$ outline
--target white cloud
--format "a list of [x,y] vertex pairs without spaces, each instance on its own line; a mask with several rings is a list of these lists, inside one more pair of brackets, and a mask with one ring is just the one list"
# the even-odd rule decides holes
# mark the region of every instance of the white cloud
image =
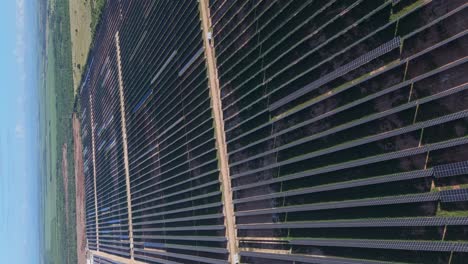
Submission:
[[17,106],[17,123],[15,127],[15,134],[18,139],[24,139],[25,135],[25,121],[24,123],[25,116],[24,116],[27,105],[26,102],[26,78],[27,74],[26,59],[27,49],[26,38],[27,34],[26,33],[26,6],[25,0],[16,0],[16,43],[14,51],[14,54],[16,58],[17,66],[19,77],[18,89]]
[[21,81],[25,81],[26,77],[25,60],[26,47],[25,42],[25,0],[16,0],[16,46],[14,52],[19,68]]
[[17,123],[15,127],[15,136],[19,139],[23,139],[25,136],[25,129],[23,124],[21,123]]

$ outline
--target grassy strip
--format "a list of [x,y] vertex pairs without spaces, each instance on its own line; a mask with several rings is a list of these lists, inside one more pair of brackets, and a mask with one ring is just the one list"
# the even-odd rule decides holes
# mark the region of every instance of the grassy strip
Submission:
[[403,9],[396,13],[392,13],[390,17],[390,21],[393,21],[399,19],[399,18],[413,10],[426,2],[428,0],[417,0],[417,1],[403,8]]
[[92,35],[92,37],[93,39],[96,32],[96,29],[100,21],[102,13],[106,3],[106,0],[90,0],[91,2],[91,24],[90,24]]
[[440,217],[464,217],[468,216],[468,211],[448,211],[440,209],[437,212],[437,216]]

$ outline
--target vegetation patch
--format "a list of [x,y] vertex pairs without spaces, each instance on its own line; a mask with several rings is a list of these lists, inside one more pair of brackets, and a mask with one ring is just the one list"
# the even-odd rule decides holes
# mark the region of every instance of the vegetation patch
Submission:
[[403,8],[399,11],[395,13],[392,13],[390,17],[390,21],[393,21],[398,19],[404,15],[415,9],[423,4],[427,2],[427,0],[418,0],[413,3]]
[[[43,58],[44,64],[41,68],[41,101],[40,106],[41,118],[40,122],[41,142],[41,150],[43,154],[42,167],[44,198],[44,246],[45,250],[44,263],[77,263],[76,244],[75,199],[73,195],[66,198],[66,190],[71,193],[75,192],[72,131],[71,114],[72,114],[74,97],[73,92],[73,85],[69,5],[69,0],[55,0],[47,2],[47,18],[43,43],[44,47]],[[64,145],[69,146],[63,153],[61,149]],[[67,166],[62,166],[65,158],[67,159]],[[67,221],[67,207],[69,212],[69,216]],[[66,180],[62,177],[66,175]]]
[[[101,18],[102,13],[106,4],[106,1],[108,0],[89,0],[90,1],[91,5],[91,21],[90,25],[92,36],[94,37],[96,30]],[[85,1],[89,1],[87,0],[85,0]]]

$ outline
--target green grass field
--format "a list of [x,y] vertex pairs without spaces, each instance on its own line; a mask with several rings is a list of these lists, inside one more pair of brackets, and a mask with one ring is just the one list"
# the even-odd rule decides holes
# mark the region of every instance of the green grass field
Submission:
[[72,64],[74,88],[75,94],[78,92],[78,88],[81,82],[81,79],[85,70],[89,52],[92,42],[104,8],[106,4],[106,0],[69,1],[69,8],[70,32],[72,47]]
[[[45,263],[76,263],[75,196],[74,179],[73,148],[71,122],[71,116],[73,108],[73,89],[69,16],[68,0],[48,0],[46,38],[45,51],[40,73],[41,79],[40,129],[41,141],[41,170],[43,177],[44,235]],[[67,143],[68,149],[67,153],[68,167],[68,207],[69,212],[68,223],[66,222],[64,181],[62,175],[62,145]]]
[[70,24],[72,47],[72,55],[74,87],[75,94],[81,81],[81,79],[88,55],[92,37],[91,27],[92,15],[92,9],[93,1],[69,1],[70,13]]

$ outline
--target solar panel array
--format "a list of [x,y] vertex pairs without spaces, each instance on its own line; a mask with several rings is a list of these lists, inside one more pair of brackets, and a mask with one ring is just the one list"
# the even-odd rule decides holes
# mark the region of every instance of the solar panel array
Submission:
[[90,120],[89,109],[89,102],[86,97],[81,99],[83,99],[81,103],[83,111],[82,110],[81,121],[83,125],[81,129],[82,131],[82,142],[84,146],[83,153],[83,171],[85,178],[85,190],[86,194],[85,205],[86,217],[85,215],[86,223],[86,235],[89,249],[97,250],[96,223],[96,218],[95,211],[96,213],[94,194],[93,159],[91,141],[92,143],[91,134]]
[[101,30],[96,37],[96,43],[101,43],[94,48],[88,75],[82,89],[82,107],[84,106],[89,117],[81,121],[88,130],[83,141],[84,146],[87,151],[85,157],[85,173],[86,180],[90,183],[87,187],[87,201],[86,206],[92,208],[96,204],[96,210],[90,211],[98,214],[89,214],[88,219],[96,229],[89,229],[97,237],[88,238],[90,249],[97,250],[123,257],[130,258],[130,249],[127,200],[127,194],[125,190],[125,178],[123,157],[121,119],[118,92],[118,75],[116,63],[116,50],[113,35],[119,29],[120,21],[115,19],[119,13],[119,5],[110,5],[103,17]]
[[[116,263],[98,252],[146,263],[227,263],[240,257],[240,263],[462,263],[468,256],[468,133],[468,3],[464,0],[391,0],[207,0],[211,25],[209,36],[211,46],[203,47],[203,2],[189,0],[173,1],[134,1],[108,1],[91,53],[81,88],[81,111],[86,200],[86,230],[89,248],[95,252],[94,263]],[[223,152],[217,145],[225,140],[236,227],[235,252],[228,252],[229,223],[224,216],[229,214],[222,182]],[[216,97],[208,84],[219,83],[223,124],[217,124]],[[207,64],[212,47],[215,55],[216,76],[210,75]],[[214,135],[224,129],[225,139]]]
[[384,261],[411,263],[457,263],[466,256],[467,207],[465,163],[468,159],[467,136],[468,76],[462,73],[467,71],[468,9],[466,1],[391,1],[377,0],[313,1],[238,1],[211,0],[212,28],[221,94],[241,260],[246,263],[377,263]]
[[[145,1],[141,3],[126,4],[123,9],[125,21],[121,29],[121,44],[123,76],[129,148],[130,182],[132,197],[133,227],[135,242],[135,259],[144,261],[157,262],[163,259],[181,263],[194,262],[225,263],[227,258],[225,231],[220,187],[217,154],[215,143],[207,74],[201,30],[198,1]],[[146,37],[140,45],[136,45],[144,33]],[[149,97],[145,95],[149,89],[154,90]],[[133,58],[124,54],[134,54]],[[146,13],[150,14],[144,19]]]
[[[94,62],[88,66],[90,73],[83,85],[81,95],[84,146],[86,150],[85,159],[87,185],[88,231],[89,249],[122,257],[152,263],[227,263],[226,241],[217,156],[206,67],[205,63],[198,2],[188,1],[136,1],[108,2],[90,59]],[[94,214],[94,177],[96,181],[97,218]],[[127,187],[127,174],[129,182],[129,191]],[[94,163],[97,169],[93,175]]]

